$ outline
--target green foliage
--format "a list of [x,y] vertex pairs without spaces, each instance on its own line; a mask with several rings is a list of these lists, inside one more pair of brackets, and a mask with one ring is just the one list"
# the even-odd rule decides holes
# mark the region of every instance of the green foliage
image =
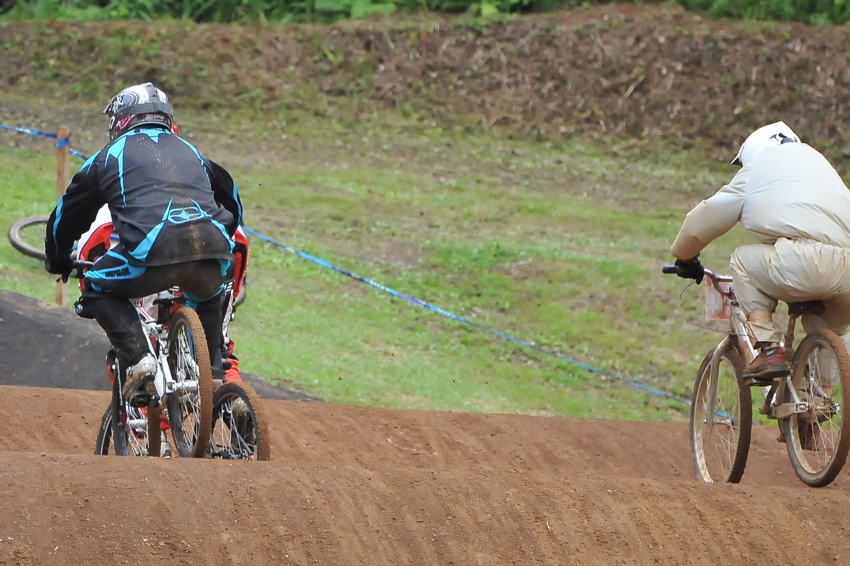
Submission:
[[[355,19],[398,12],[416,12],[422,10],[452,13],[467,12],[487,18],[507,13],[548,11],[570,7],[583,7],[610,2],[603,0],[314,0],[178,0],[18,0],[11,17],[31,19],[84,20],[107,19],[178,19],[199,22],[230,23],[301,22],[331,22],[343,19]],[[846,0],[676,0],[678,4],[690,9],[704,10],[716,16],[764,20],[801,21],[824,24],[837,24],[850,22],[850,3]],[[648,0],[631,0],[638,5]]]
[[850,22],[850,4],[845,0],[679,0],[679,3],[688,8],[705,10],[716,16],[721,16],[760,20],[798,21],[825,24],[840,24]]

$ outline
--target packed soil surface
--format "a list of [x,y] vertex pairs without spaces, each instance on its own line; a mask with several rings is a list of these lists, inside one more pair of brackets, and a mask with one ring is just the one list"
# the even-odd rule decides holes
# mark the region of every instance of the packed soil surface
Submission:
[[363,564],[460,565],[541,564],[609,565],[754,564],[850,564],[850,553],[845,544],[850,505],[850,481],[845,471],[829,488],[809,489],[795,477],[774,427],[757,427],[744,480],[738,485],[697,483],[693,478],[685,424],[393,410],[325,403],[284,393],[261,393],[271,432],[271,460],[266,462],[92,456],[100,418],[110,394],[102,388],[107,380],[100,362],[105,344],[103,334],[65,309],[47,306],[9,292],[1,292],[0,305],[7,366],[0,381],[0,487],[0,565],[129,564],[232,565],[245,564],[342,565]]

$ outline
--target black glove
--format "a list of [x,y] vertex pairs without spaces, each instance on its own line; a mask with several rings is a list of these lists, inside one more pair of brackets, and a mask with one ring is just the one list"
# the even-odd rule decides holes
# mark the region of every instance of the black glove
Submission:
[[677,268],[677,275],[682,278],[693,279],[699,285],[703,281],[704,275],[704,270],[703,266],[699,260],[699,255],[687,260],[676,259],[675,264]]
[[67,255],[62,257],[57,258],[45,257],[45,268],[48,273],[61,275],[63,281],[67,281],[69,276],[74,269],[72,256]]

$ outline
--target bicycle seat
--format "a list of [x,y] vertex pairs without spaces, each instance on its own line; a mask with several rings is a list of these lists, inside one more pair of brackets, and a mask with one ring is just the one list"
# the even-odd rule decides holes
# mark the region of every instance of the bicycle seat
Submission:
[[825,311],[825,307],[821,300],[816,300],[812,301],[808,301],[792,303],[788,303],[789,315],[813,314],[820,315]]

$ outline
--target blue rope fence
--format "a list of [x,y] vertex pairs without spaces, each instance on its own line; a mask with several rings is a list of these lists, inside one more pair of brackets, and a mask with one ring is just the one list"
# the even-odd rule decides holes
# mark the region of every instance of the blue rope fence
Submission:
[[[633,380],[619,376],[549,350],[543,348],[533,343],[519,339],[503,332],[485,326],[416,298],[399,292],[374,281],[338,267],[327,261],[296,249],[256,231],[243,226],[243,230],[250,235],[302,258],[371,286],[391,295],[446,317],[551,357],[599,375],[604,378],[626,384],[654,395],[690,405],[690,400],[669,393]],[[12,127],[0,124],[0,128],[11,130],[21,133],[56,139],[58,135],[24,128]],[[63,147],[69,143],[69,137],[57,141],[57,148]],[[71,154],[83,159],[88,159],[85,155],[75,150],[68,148]]]
[[270,238],[243,225],[243,230],[248,234],[275,246],[322,266],[374,287],[389,294],[441,315],[515,343],[597,374],[607,379],[624,383],[653,394],[689,405],[691,401],[626,378],[621,377],[543,348],[535,344],[514,337],[505,333],[490,328],[416,298],[406,295],[381,284],[338,267],[324,260],[303,252]]
[[[56,146],[57,149],[61,149],[70,143],[70,137],[59,139],[57,133],[43,132],[26,128],[14,127],[0,124],[0,128],[14,131],[25,134],[48,138],[53,139],[57,139]],[[69,153],[84,160],[88,158],[78,151],[72,148],[69,148]]]

